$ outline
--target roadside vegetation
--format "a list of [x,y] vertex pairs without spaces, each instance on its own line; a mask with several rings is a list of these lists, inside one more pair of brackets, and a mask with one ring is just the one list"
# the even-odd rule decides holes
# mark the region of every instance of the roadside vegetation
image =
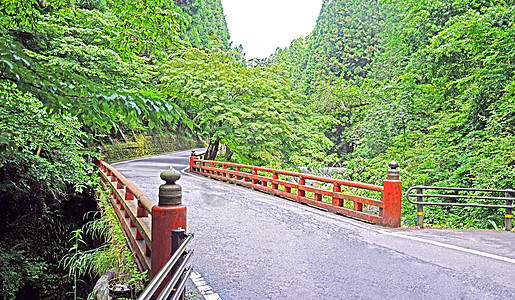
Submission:
[[[110,211],[93,197],[98,185],[93,162],[99,157],[98,145],[108,161],[175,150],[171,143],[190,147],[202,143],[209,149],[206,157],[287,169],[304,166],[318,171],[325,167],[345,167],[347,171],[336,176],[350,180],[382,184],[390,160],[399,162],[404,190],[415,184],[504,189],[515,185],[515,2],[510,0],[483,1],[369,0],[325,0],[316,26],[310,35],[294,40],[287,49],[279,49],[266,59],[246,61],[243,47],[231,43],[220,0],[81,0],[19,1],[0,1],[0,204],[0,299],[25,299],[85,297],[100,274],[110,268],[116,268],[122,281],[142,279],[127,256],[115,261],[109,251],[123,251],[115,229],[105,223]],[[426,222],[436,226],[467,228],[502,228],[503,210],[433,208],[426,212]],[[403,202],[403,224],[415,225],[415,208]],[[100,231],[87,231],[83,224],[97,224]],[[99,210],[104,213],[96,217],[86,212]]]
[[[265,62],[271,66],[284,69],[285,75],[297,89],[303,90],[314,105],[314,111],[333,117],[339,121],[325,133],[334,144],[328,153],[336,153],[349,171],[342,177],[357,181],[379,183],[384,179],[388,162],[394,160],[399,163],[404,190],[414,185],[421,185],[508,189],[515,186],[515,63],[515,1],[433,1],[417,0],[395,1],[355,1],[337,0],[324,2],[316,27],[309,36],[295,40],[287,49],[280,49]],[[426,222],[438,226],[465,228],[503,228],[504,213],[502,209],[432,208],[426,212]],[[403,205],[403,222],[408,225],[415,225],[415,208],[406,201]]]

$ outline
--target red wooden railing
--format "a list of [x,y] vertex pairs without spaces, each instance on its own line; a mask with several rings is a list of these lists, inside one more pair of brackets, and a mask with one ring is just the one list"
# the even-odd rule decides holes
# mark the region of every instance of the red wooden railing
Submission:
[[[364,183],[328,178],[293,172],[248,165],[217,161],[202,160],[192,155],[190,159],[190,171],[202,174],[212,178],[230,182],[279,196],[324,209],[331,212],[357,218],[393,228],[400,226],[402,187],[396,162],[391,162],[387,177],[382,186]],[[343,193],[341,188],[347,186],[381,193],[379,199]],[[370,206],[377,207],[376,211],[363,211],[363,204]],[[352,208],[344,207],[344,199],[353,202]],[[314,183],[329,185],[330,190],[321,187],[317,187]],[[279,179],[280,174],[285,179]],[[307,179],[311,184],[306,184]],[[307,193],[312,195],[311,198]]]
[[141,271],[148,270],[151,280],[156,275],[171,257],[171,231],[180,228],[186,230],[186,207],[181,204],[181,187],[174,183],[181,177],[179,173],[171,168],[161,173],[161,178],[167,182],[159,187],[159,202],[157,206],[133,184],[115,169],[104,161],[100,161],[99,166],[102,186],[105,190],[110,192],[110,200],[118,220],[121,225],[129,246]]

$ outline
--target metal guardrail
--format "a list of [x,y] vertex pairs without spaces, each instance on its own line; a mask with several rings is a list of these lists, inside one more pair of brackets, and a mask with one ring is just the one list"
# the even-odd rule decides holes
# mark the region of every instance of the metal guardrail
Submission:
[[[143,300],[158,299],[156,300],[169,299],[175,300],[180,299],[184,299],[186,282],[192,271],[192,267],[187,265],[193,253],[193,250],[186,250],[186,247],[193,237],[193,234],[185,234],[184,229],[177,229],[172,231],[172,250],[171,257],[157,274],[147,287],[138,298],[138,300]],[[170,274],[171,276],[167,284],[163,287],[164,282],[165,282]],[[156,296],[156,291],[159,295]]]
[[[406,193],[406,197],[409,202],[417,206],[417,226],[422,228],[424,215],[423,210],[423,206],[427,205],[448,206],[474,207],[493,208],[505,208],[505,229],[508,231],[512,230],[513,225],[512,222],[513,216],[512,211],[515,207],[513,203],[515,195],[515,190],[509,189],[483,189],[467,188],[445,187],[419,186],[412,186]],[[440,198],[457,200],[455,199],[470,199],[493,200],[504,200],[505,204],[466,203],[454,202],[424,202],[422,198]],[[425,189],[461,192],[459,191],[470,192],[501,193],[505,194],[506,197],[469,195],[461,195],[455,194],[451,195],[439,194],[424,194],[423,191]],[[410,197],[416,197],[417,201],[413,201]],[[413,194],[409,193],[414,190],[417,192]]]

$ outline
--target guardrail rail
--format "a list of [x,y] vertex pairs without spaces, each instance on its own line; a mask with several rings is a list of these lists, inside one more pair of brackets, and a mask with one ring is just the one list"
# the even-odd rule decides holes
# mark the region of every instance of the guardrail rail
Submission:
[[[148,300],[152,299],[161,300],[167,299],[176,300],[185,298],[185,294],[186,282],[192,271],[192,267],[187,265],[193,253],[193,250],[186,250],[186,247],[193,237],[193,234],[186,234],[183,229],[172,230],[172,256],[158,273],[138,298],[138,300]],[[159,287],[163,285],[164,282],[167,282],[160,292],[159,291]]]
[[[510,231],[512,230],[513,226],[512,222],[513,216],[512,212],[515,207],[513,203],[515,195],[515,190],[509,189],[482,189],[468,188],[446,187],[422,186],[412,186],[406,193],[406,197],[409,202],[416,205],[417,209],[417,226],[423,228],[424,214],[424,205],[449,206],[474,207],[493,208],[505,208],[505,230]],[[423,198],[439,198],[456,200],[458,199],[497,200],[504,201],[504,204],[469,203],[451,202],[424,202]],[[468,192],[497,193],[505,194],[505,197],[473,195],[459,195],[458,192]],[[455,194],[424,194],[422,190],[430,190],[453,191]],[[415,197],[416,201],[413,200],[409,197]],[[415,191],[415,193],[410,192]]]

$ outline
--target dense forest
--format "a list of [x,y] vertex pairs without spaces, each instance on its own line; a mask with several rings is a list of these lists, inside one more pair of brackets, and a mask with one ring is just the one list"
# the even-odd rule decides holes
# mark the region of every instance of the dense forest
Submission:
[[[0,1],[0,203],[3,207],[0,218],[0,299],[25,299],[85,297],[91,287],[78,281],[96,278],[109,268],[120,268],[120,280],[140,280],[144,277],[123,254],[123,236],[113,225],[107,205],[91,200],[98,185],[93,163],[98,156],[97,146],[108,139],[125,138],[125,133],[173,133],[206,143],[208,157],[287,169],[305,166],[315,171],[331,165],[348,168],[341,178],[381,184],[390,160],[399,162],[404,189],[417,184],[444,186],[488,188],[513,188],[515,177],[515,1],[324,0],[317,23],[310,35],[293,40],[288,48],[280,49],[262,61],[246,61],[241,47],[232,44],[220,0],[79,0],[19,1]],[[501,210],[447,209],[434,208],[426,213],[426,222],[437,226],[493,229],[502,226],[504,214]],[[403,203],[403,223],[413,227],[416,217],[413,206]],[[81,217],[99,204],[102,216]],[[94,254],[79,258],[79,251]],[[93,267],[81,269],[86,261]]]
[[[337,153],[342,163],[350,169],[344,177],[352,180],[381,183],[387,161],[395,160],[400,163],[403,186],[424,185],[487,188],[513,188],[515,180],[515,1],[430,1],[418,0],[396,1],[335,0],[324,1],[316,27],[310,35],[294,40],[287,49],[279,49],[266,61],[274,68],[282,69],[296,90],[302,90],[313,102],[313,111],[334,117],[338,122],[324,133],[334,143],[327,153]],[[502,227],[503,214],[502,210],[450,209],[434,208],[426,215],[428,222],[439,226],[490,228]],[[414,224],[414,209],[406,202],[403,206],[403,220],[406,225]]]

